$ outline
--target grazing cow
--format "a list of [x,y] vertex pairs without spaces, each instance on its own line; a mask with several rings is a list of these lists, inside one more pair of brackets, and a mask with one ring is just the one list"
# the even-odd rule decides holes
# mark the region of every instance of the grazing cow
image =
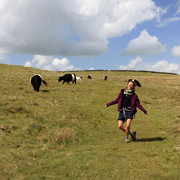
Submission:
[[90,75],[88,75],[88,79],[92,79],[92,76]]
[[76,77],[76,80],[80,80],[84,77]]
[[139,81],[134,79],[129,79],[128,82],[133,81],[134,82],[136,86],[141,87],[141,85]]
[[34,91],[35,91],[39,92],[39,89],[42,83],[46,85],[47,87],[47,82],[46,81],[42,79],[42,76],[38,74],[34,74],[31,78],[30,80],[32,87],[33,85]]
[[73,84],[75,83],[76,85],[76,76],[73,72],[72,74],[65,74],[64,76],[60,76],[58,80],[59,82],[63,80],[63,84],[66,82],[68,82],[68,85],[71,80]]
[[105,82],[107,80],[107,76],[105,76],[104,78]]

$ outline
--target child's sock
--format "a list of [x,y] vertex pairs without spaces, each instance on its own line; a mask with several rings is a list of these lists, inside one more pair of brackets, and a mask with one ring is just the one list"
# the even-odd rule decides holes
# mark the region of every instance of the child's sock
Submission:
[[130,143],[130,139],[129,141],[128,136],[125,136],[125,141],[126,143]]
[[130,132],[130,135],[133,135],[133,132]]

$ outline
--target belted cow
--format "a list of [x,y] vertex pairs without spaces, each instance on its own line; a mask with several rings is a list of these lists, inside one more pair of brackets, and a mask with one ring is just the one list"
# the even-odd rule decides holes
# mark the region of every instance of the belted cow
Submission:
[[42,83],[46,85],[47,87],[47,82],[44,80],[43,80],[42,76],[38,74],[35,74],[31,77],[30,82],[33,87],[35,92],[36,91],[39,92],[39,89]]
[[82,77],[76,77],[76,80],[80,80],[84,78]]
[[73,72],[72,74],[66,74],[62,76],[60,76],[58,80],[59,82],[63,80],[63,84],[66,82],[68,82],[68,85],[71,80],[73,84],[75,83],[76,85],[76,76]]
[[88,79],[92,79],[92,76],[90,75],[88,75]]

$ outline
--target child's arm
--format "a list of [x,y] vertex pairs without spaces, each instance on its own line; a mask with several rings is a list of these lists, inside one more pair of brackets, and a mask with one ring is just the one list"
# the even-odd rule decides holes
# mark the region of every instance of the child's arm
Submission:
[[140,103],[138,96],[137,99],[136,103],[137,107],[147,115],[147,112]]

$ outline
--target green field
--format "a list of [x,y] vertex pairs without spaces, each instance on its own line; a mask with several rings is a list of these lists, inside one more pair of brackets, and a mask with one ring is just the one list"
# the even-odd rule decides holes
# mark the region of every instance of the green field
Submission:
[[[46,71],[18,66],[0,64],[0,179],[94,179],[116,179],[120,180],[139,179],[177,180],[180,179],[180,86],[180,75],[143,72],[103,71],[80,71],[74,73],[78,76],[84,77],[75,84],[63,84],[58,82],[58,78],[64,72],[58,72]],[[135,89],[144,108],[149,112],[147,116],[139,109],[132,123],[131,130],[137,132],[137,141],[126,144],[124,141],[124,133],[118,129],[117,124],[118,113],[116,105],[104,108],[105,104],[115,99],[121,89],[125,87],[129,78],[133,78],[139,80],[143,87]],[[48,86],[42,85],[39,92],[34,92],[33,88],[30,84],[30,78],[34,74],[41,74],[43,78],[47,81]],[[92,80],[87,79],[88,74],[92,74]],[[107,74],[108,80],[104,82],[103,78]]]

